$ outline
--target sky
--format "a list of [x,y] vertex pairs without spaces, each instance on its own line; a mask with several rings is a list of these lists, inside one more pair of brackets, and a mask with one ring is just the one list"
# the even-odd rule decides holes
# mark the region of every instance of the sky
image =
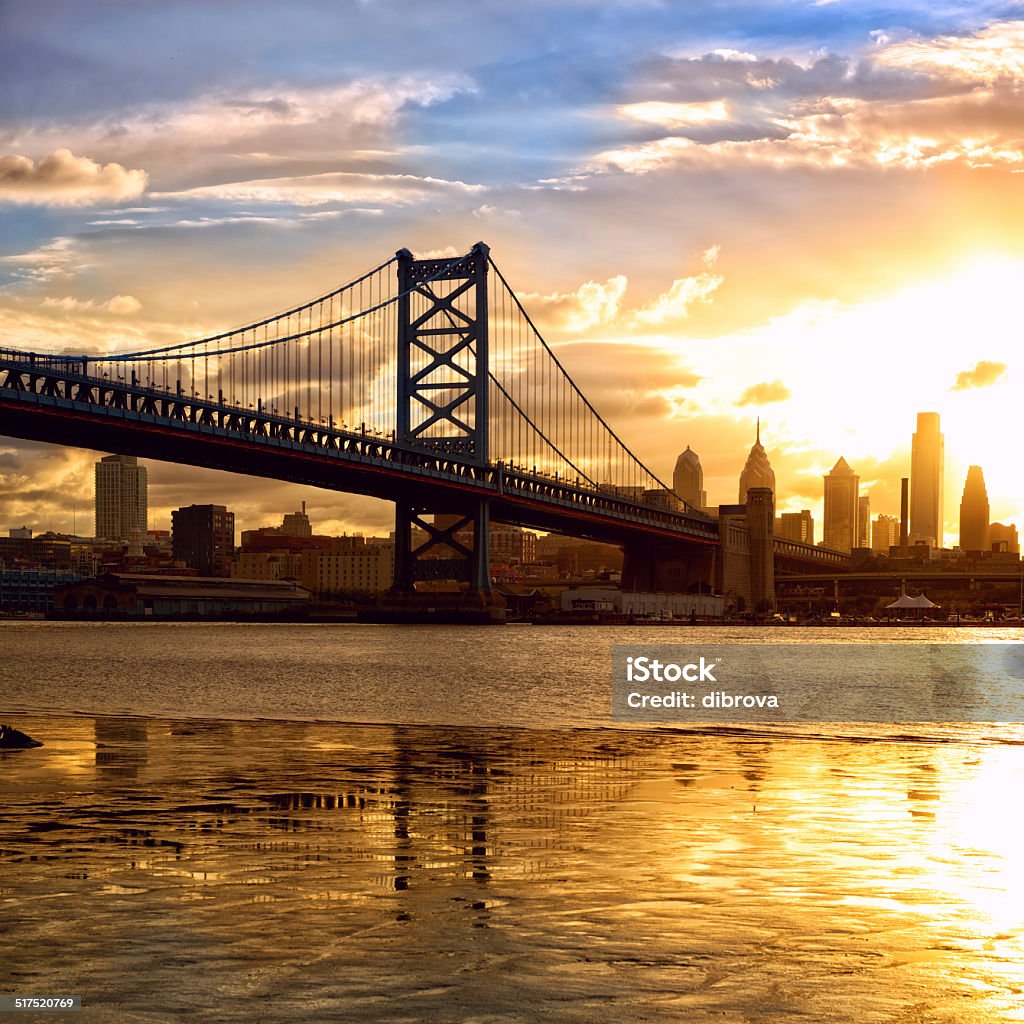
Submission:
[[[777,482],[777,511],[812,509],[820,532],[823,473],[845,456],[878,513],[897,514],[917,411],[939,411],[946,442],[945,540],[957,541],[959,501],[968,464],[983,466],[994,520],[1024,522],[1024,490],[1019,473],[1020,304],[1024,275],[1024,2],[714,1],[701,3],[522,0],[517,4],[351,0],[320,1],[0,2],[0,345],[38,350],[129,349],[211,333],[324,293],[407,246],[416,254],[461,252],[482,239],[571,374],[637,455],[665,480],[687,444],[700,455],[710,503],[733,502],[757,417]],[[169,528],[170,509],[193,502],[228,503],[242,529],[274,523],[304,499],[318,531],[385,533],[394,526],[391,506],[366,498],[149,461],[151,528]],[[0,528],[23,525],[90,533],[95,453],[0,438]]]

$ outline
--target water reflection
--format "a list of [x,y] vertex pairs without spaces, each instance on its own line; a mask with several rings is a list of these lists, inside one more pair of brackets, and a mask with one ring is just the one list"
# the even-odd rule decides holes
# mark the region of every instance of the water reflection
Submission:
[[[337,1020],[451,1020],[453,1004],[478,1017],[574,1020],[647,1018],[653,1020],[774,1019],[788,1014],[812,1020],[1012,1020],[1024,985],[1024,878],[1018,867],[1022,836],[1012,801],[1024,781],[1024,749],[1012,746],[804,740],[736,735],[688,735],[236,723],[227,732],[156,721],[97,721],[89,732],[78,723],[41,718],[31,731],[53,742],[0,777],[0,846],[5,921],[23,940],[0,948],[0,971],[28,979],[36,989],[66,989],[69,976],[93,1006],[144,1015],[163,997],[199,1020],[216,1020],[209,983],[234,989],[240,1017],[283,1022],[312,1000]],[[73,749],[82,763],[66,771]]]
[[140,769],[148,762],[148,722],[142,719],[132,718],[96,717],[94,721],[95,753],[95,764],[98,771],[124,778],[137,778]]

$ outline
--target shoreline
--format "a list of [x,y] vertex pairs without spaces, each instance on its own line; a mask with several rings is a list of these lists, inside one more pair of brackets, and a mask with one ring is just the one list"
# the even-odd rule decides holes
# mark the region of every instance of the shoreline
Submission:
[[876,629],[937,628],[960,629],[1024,629],[1024,618],[996,621],[968,620],[953,621],[935,620],[911,620],[871,621],[855,619],[789,622],[736,619],[725,620],[651,619],[623,616],[601,618],[586,615],[546,616],[500,619],[472,614],[458,615],[432,615],[411,613],[391,616],[363,615],[227,615],[221,616],[199,615],[148,616],[80,615],[49,614],[36,616],[13,614],[0,615],[0,623],[74,623],[159,624],[190,623],[274,625],[389,625],[490,626],[525,625],[539,627],[621,626],[662,628],[667,627],[698,629],[716,628],[797,629],[844,629],[853,628]]
[[[209,716],[191,717],[162,713],[40,710],[10,711],[0,708],[0,720],[19,729],[18,718],[75,722],[106,720],[215,728],[219,726],[322,727],[326,728],[386,730],[403,729],[439,732],[481,733],[489,737],[503,732],[519,735],[609,736],[659,738],[686,737],[713,737],[853,744],[939,745],[944,747],[958,744],[967,747],[1024,746],[1024,737],[916,735],[907,731],[883,735],[789,730],[793,722],[761,723],[642,723],[612,722],[602,725],[483,723],[411,721],[373,721],[342,719]],[[981,726],[995,728],[1015,723],[895,723],[891,726],[935,725],[949,727]],[[891,723],[821,722],[822,726],[877,726]],[[29,752],[40,748],[0,750],[0,755]]]

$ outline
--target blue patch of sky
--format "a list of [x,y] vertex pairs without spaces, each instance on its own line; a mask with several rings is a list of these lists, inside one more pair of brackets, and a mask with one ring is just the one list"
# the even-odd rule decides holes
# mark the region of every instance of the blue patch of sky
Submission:
[[604,78],[645,53],[680,49],[697,54],[720,46],[774,52],[851,51],[869,44],[871,30],[899,28],[925,35],[974,29],[988,20],[1022,14],[1022,4],[1002,2],[883,4],[845,0],[827,4],[714,0],[701,4],[570,3],[522,2],[512,7],[497,4],[467,5],[461,0],[428,4],[372,2],[294,2],[289,4],[66,2],[6,5],[0,15],[0,84],[9,116],[39,118],[108,113],[130,103],[178,100],[210,90],[243,90],[279,83],[325,83],[372,75],[479,71],[503,66],[519,74],[509,94],[550,84],[571,98],[576,84],[558,75],[558,64],[591,66]]
[[[55,235],[61,233],[67,224],[67,210],[63,210],[34,205],[14,205],[2,207],[3,231],[0,235],[0,258],[25,254],[52,240]],[[12,265],[6,264],[8,272]]]

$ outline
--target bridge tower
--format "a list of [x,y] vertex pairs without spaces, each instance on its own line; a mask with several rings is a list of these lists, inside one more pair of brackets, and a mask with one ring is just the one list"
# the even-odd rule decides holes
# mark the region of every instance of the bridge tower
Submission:
[[[405,248],[397,253],[398,273],[396,441],[482,468],[488,460],[488,246],[477,242],[466,258],[454,264],[451,259],[417,259]],[[417,580],[454,579],[468,581],[472,592],[488,596],[491,591],[488,552],[489,501],[469,498],[444,507],[399,499],[396,506],[394,592],[411,593]],[[422,543],[413,544],[412,529],[417,526],[427,537]],[[466,544],[466,529],[471,528],[472,540]]]

